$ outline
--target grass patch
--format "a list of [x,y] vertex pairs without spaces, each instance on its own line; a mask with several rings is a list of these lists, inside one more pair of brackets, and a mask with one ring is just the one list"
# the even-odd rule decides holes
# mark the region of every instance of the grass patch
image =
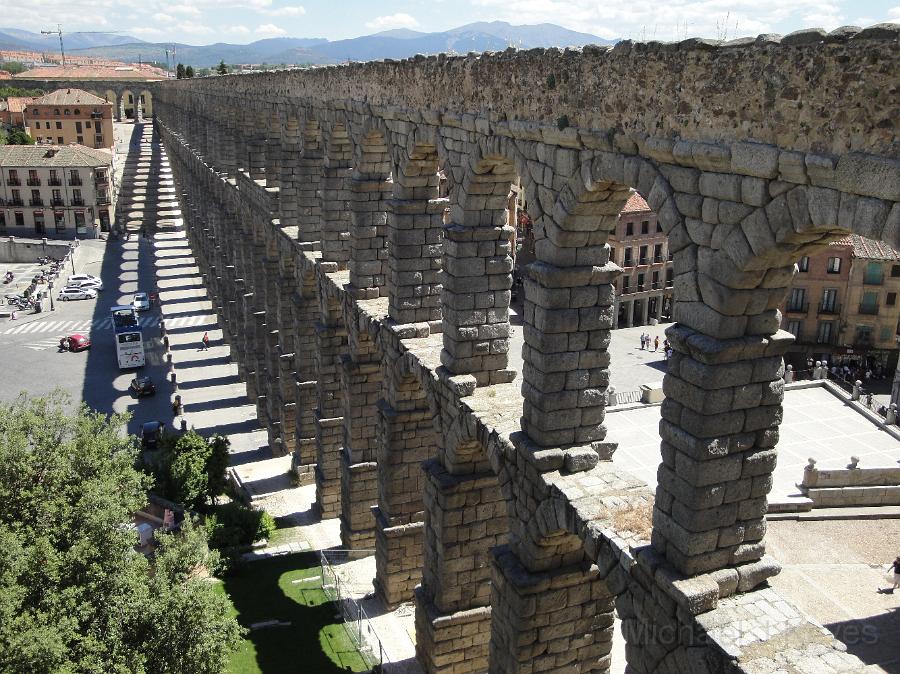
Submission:
[[232,655],[228,669],[229,674],[295,674],[299,672],[315,672],[319,674],[368,671],[368,667],[348,636],[337,614],[338,608],[329,601],[321,587],[321,579],[298,583],[292,581],[306,578],[315,578],[321,574],[315,553],[300,553],[247,563],[228,575],[218,587],[231,598],[235,613],[241,625],[248,628],[253,623],[274,619],[291,622],[291,627],[271,627],[249,632],[236,652]]
[[622,509],[614,511],[612,518],[613,529],[618,532],[628,531],[638,535],[644,540],[649,541],[652,531],[652,520],[653,506],[652,502],[632,505]]
[[298,542],[305,540],[303,533],[303,528],[299,526],[289,517],[279,517],[275,519],[276,529],[269,534],[267,541],[268,547],[283,545],[287,543]]

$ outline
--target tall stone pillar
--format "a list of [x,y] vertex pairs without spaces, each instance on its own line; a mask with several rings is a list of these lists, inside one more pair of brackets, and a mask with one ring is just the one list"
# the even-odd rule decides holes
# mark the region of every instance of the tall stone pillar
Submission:
[[389,315],[397,324],[430,323],[432,333],[440,330],[441,308],[440,302],[442,286],[440,280],[440,271],[442,263],[442,227],[444,211],[449,203],[448,199],[438,198],[437,156],[434,148],[416,148],[408,160],[401,166],[395,179],[394,197],[387,205],[387,232],[390,255],[387,262],[387,290],[389,298]]
[[403,367],[400,355],[399,337],[394,331],[382,341],[383,397],[379,402],[377,457],[378,485],[378,505],[374,509],[376,524],[376,592],[385,604],[391,607],[412,599],[415,586],[420,582],[423,564],[422,543],[424,513],[422,497],[425,479],[421,463],[437,453],[437,444],[432,417],[424,392],[416,378]]
[[323,176],[323,147],[321,131],[317,121],[307,120],[301,128],[302,154],[298,159],[295,174],[298,235],[299,247],[304,250],[317,250],[321,248],[324,214],[319,192],[322,186]]
[[649,295],[642,300],[642,324],[646,326],[649,322]]
[[344,321],[348,329],[348,354],[342,358],[341,377],[344,405],[343,415],[344,429],[341,459],[341,537],[345,549],[373,550],[375,546],[375,524],[372,508],[378,501],[376,457],[378,406],[382,388],[381,353],[376,342],[363,326],[367,321],[360,316],[361,308],[348,296],[344,306]]
[[339,269],[346,269],[350,258],[350,205],[351,195],[349,181],[352,156],[352,144],[344,125],[336,124],[332,129],[323,166],[323,176],[321,189],[322,229],[321,249],[323,262],[336,262]]
[[340,372],[342,357],[347,353],[347,332],[343,322],[340,298],[330,292],[333,288],[326,281],[319,279],[320,321],[316,328],[316,384],[318,404],[315,415],[316,441],[316,507],[322,519],[339,517],[341,509],[341,457],[343,442],[343,404]]
[[484,159],[469,168],[461,188],[460,204],[451,209],[451,224],[445,226],[443,250],[443,348],[440,361],[453,375],[472,374],[479,386],[511,382],[516,373],[508,369],[509,329],[509,306],[512,278],[511,238],[515,230],[507,223],[507,197],[511,185],[517,178],[514,168],[504,159]]
[[[507,528],[506,502],[479,442],[472,438],[458,438],[452,432],[443,434],[440,458],[426,461],[424,565],[422,583],[416,590],[417,659],[428,674],[441,672],[466,674],[487,671],[491,620],[490,588],[491,574],[491,549],[506,542]],[[442,415],[451,422],[453,412],[449,410]]]
[[626,316],[625,314],[626,322],[626,327],[633,327],[634,319],[634,300],[630,300],[625,303],[626,307]]
[[314,481],[317,455],[315,418],[318,405],[317,372],[316,360],[317,328],[320,313],[316,273],[313,263],[305,258],[297,258],[309,266],[298,266],[296,273],[298,291],[294,298],[295,334],[296,342],[294,367],[297,373],[296,396],[296,440],[292,468],[301,483],[306,484]]
[[387,142],[378,132],[364,135],[354,161],[353,171],[350,183],[351,215],[350,238],[350,292],[360,299],[368,299],[378,297],[385,282],[387,252],[386,247],[386,213],[385,206],[392,193],[393,184],[390,179],[391,165]]
[[265,152],[264,171],[267,190],[280,189],[282,170],[282,159],[284,146],[283,137],[283,122],[275,106],[268,112],[268,120],[267,133],[265,141]]

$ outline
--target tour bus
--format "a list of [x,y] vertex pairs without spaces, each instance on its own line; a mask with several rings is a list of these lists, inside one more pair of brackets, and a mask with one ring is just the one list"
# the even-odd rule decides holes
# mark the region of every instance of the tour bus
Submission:
[[141,367],[145,365],[144,341],[137,313],[132,305],[114,306],[111,311],[115,337],[115,342],[118,364],[121,369]]

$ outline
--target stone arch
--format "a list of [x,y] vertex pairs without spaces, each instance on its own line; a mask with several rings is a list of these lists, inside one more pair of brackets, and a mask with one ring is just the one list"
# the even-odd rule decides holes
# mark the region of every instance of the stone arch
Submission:
[[142,115],[145,119],[154,117],[153,108],[153,94],[150,89],[143,88],[138,95],[138,102],[142,110]]
[[136,119],[136,99],[134,93],[131,89],[127,88],[122,90],[120,97],[120,111],[123,114],[122,121],[128,119],[132,120]]
[[350,192],[349,179],[353,156],[353,147],[349,122],[343,113],[330,112],[322,125],[323,149],[323,174],[320,195],[320,205],[322,214],[321,245],[323,261],[336,263],[339,269],[347,269],[350,258],[349,238],[350,234],[350,214],[349,210]]

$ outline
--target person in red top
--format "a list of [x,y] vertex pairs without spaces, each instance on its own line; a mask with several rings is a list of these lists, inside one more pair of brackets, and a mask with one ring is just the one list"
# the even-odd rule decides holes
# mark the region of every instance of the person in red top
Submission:
[[204,334],[201,340],[202,344],[202,349],[204,350],[208,350],[209,346],[209,340],[208,333],[204,331]]

